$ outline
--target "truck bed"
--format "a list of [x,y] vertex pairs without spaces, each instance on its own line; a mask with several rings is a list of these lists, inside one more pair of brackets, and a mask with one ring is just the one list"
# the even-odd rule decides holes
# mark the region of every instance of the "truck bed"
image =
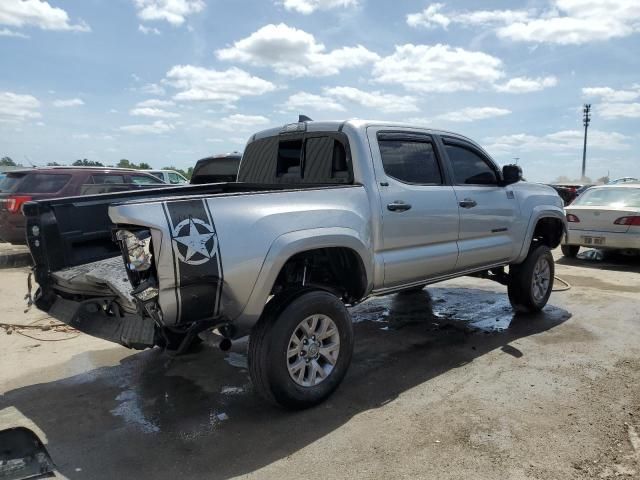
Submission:
[[70,197],[25,203],[24,213],[27,218],[27,240],[35,265],[35,279],[42,286],[47,285],[51,282],[50,273],[119,256],[120,250],[112,238],[113,225],[108,214],[109,206],[116,204],[142,202],[153,200],[175,199],[217,195],[241,195],[246,193],[299,190],[333,186],[308,184],[301,185],[234,183],[192,185],[94,195],[79,197]]

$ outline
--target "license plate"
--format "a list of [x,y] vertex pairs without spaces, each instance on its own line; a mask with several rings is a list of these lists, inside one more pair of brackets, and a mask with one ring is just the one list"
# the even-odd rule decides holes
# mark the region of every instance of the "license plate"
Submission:
[[605,237],[599,237],[581,236],[582,240],[584,244],[590,245],[601,246],[605,244]]

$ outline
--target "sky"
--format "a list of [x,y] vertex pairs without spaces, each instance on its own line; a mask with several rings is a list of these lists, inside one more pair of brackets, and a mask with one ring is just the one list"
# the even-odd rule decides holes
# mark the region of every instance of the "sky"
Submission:
[[587,174],[591,179],[640,175],[640,0],[424,1],[336,0],[0,0],[0,153],[24,164],[69,163],[82,157],[113,165],[123,158],[160,167],[172,165],[185,169],[207,155],[240,150],[254,131],[297,121],[300,112],[316,120],[356,118],[407,122],[462,133],[480,143],[499,164],[519,162],[527,179],[548,182],[560,176],[580,177],[583,139],[582,105],[592,104],[587,156]]

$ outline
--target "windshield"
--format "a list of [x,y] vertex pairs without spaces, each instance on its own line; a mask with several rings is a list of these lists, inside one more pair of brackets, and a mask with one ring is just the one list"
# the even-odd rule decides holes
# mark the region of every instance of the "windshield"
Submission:
[[591,189],[586,191],[574,201],[573,205],[586,206],[602,206],[618,208],[623,207],[636,207],[640,208],[640,188],[605,188],[601,189]]

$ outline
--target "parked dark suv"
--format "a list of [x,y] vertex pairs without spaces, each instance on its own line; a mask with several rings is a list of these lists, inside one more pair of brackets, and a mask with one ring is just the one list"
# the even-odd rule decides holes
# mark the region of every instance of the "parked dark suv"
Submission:
[[22,205],[27,201],[64,197],[78,196],[121,191],[167,185],[161,180],[149,174],[128,169],[99,168],[91,167],[53,167],[10,171],[0,182],[0,240],[16,244],[26,244],[25,231],[25,219],[22,214]]
[[236,182],[240,162],[242,154],[237,152],[232,153],[217,155],[200,159],[196,164],[192,173],[190,184],[196,184],[216,183],[225,182]]

